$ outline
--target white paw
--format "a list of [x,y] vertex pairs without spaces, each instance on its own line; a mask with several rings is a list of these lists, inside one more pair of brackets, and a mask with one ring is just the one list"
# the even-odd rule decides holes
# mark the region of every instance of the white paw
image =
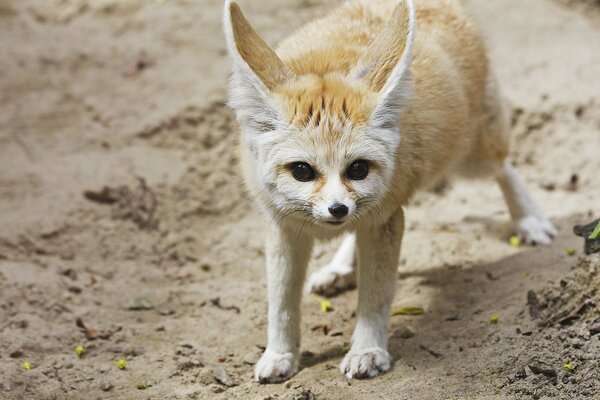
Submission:
[[547,245],[551,243],[553,238],[557,235],[557,230],[550,221],[542,217],[534,216],[528,216],[514,222],[517,232],[526,243],[536,245],[536,244]]
[[344,358],[340,366],[341,372],[345,374],[348,378],[363,379],[374,377],[383,373],[390,369],[390,355],[386,350],[379,348],[373,348],[356,352],[351,350]]
[[255,368],[255,378],[258,383],[273,383],[282,382],[288,379],[296,373],[298,369],[298,361],[296,356],[292,353],[277,353],[267,350],[261,357]]
[[313,293],[324,296],[333,296],[343,291],[351,289],[356,286],[356,276],[352,267],[345,267],[328,265],[311,274],[308,280],[308,289]]

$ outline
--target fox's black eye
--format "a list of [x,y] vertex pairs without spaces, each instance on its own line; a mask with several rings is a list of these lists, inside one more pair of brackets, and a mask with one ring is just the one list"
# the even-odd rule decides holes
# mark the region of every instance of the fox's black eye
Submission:
[[304,162],[297,162],[291,164],[290,168],[293,176],[296,180],[303,182],[312,181],[315,177],[315,173],[311,166]]
[[352,163],[348,168],[346,172],[348,178],[352,180],[362,180],[366,178],[368,174],[369,170],[369,166],[367,161],[363,160],[357,160]]

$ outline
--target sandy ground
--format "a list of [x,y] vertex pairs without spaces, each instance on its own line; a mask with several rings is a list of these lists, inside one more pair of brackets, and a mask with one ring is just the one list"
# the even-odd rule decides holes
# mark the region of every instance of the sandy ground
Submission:
[[[355,290],[332,299],[333,312],[322,313],[317,298],[308,295],[303,302],[303,368],[290,382],[280,385],[259,385],[252,381],[252,368],[265,344],[266,312],[263,244],[265,223],[242,190],[233,152],[239,129],[224,103],[229,66],[220,29],[221,1],[0,0],[0,399],[75,399],[489,399],[540,398],[593,399],[600,395],[600,337],[592,329],[597,314],[590,305],[576,322],[554,323],[569,313],[585,293],[598,300],[598,258],[582,255],[582,240],[571,233],[573,225],[600,217],[600,176],[600,31],[594,1],[573,9],[547,0],[467,1],[486,36],[492,58],[513,115],[514,159],[538,203],[561,230],[551,247],[517,249],[508,245],[508,216],[496,186],[488,182],[455,182],[443,195],[428,193],[417,196],[407,213],[408,220],[394,306],[422,306],[425,315],[392,317],[389,348],[396,362],[391,373],[369,381],[348,381],[336,369],[349,343],[354,322]],[[312,0],[246,1],[241,2],[257,29],[272,43],[339,1]],[[310,268],[324,264],[332,253],[335,243],[319,245]],[[544,363],[544,372],[533,372],[532,363]],[[563,370],[563,363],[577,364],[574,373]],[[117,368],[119,358],[129,361],[126,370]],[[75,346],[83,345],[86,353],[78,359]],[[25,359],[32,365],[28,372],[21,367]]]

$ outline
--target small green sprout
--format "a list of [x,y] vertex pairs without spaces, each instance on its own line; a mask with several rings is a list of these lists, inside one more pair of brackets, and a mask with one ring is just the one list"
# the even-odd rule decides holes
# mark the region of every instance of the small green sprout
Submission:
[[563,370],[564,370],[570,373],[574,373],[576,368],[573,364],[567,363],[566,362],[563,366]]
[[500,321],[500,320],[499,316],[496,315],[491,317],[489,323],[490,321],[490,325],[491,324],[497,325]]
[[128,363],[127,362],[125,359],[121,359],[117,361],[117,365],[119,369],[126,369]]
[[509,244],[513,247],[518,249],[519,248],[521,247],[521,241],[519,237],[515,235],[516,236],[511,236],[509,240]]
[[328,312],[332,311],[332,306],[330,300],[324,299],[325,300],[321,300],[320,305],[322,313],[323,312]]
[[30,362],[27,360],[23,360],[21,364],[22,369],[26,371],[32,370],[31,369],[32,367]]
[[77,347],[76,345],[75,351],[76,355],[80,358],[82,357],[85,352],[85,350],[83,346],[82,345],[78,345]]

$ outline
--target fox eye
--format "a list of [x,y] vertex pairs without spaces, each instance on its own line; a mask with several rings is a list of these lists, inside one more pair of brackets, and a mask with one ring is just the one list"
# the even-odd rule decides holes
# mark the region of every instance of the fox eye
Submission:
[[290,168],[293,176],[297,180],[303,182],[307,182],[313,180],[315,177],[315,173],[311,166],[304,162],[296,162],[291,164]]
[[368,174],[369,170],[369,166],[367,161],[363,160],[357,160],[352,163],[347,169],[346,174],[349,179],[354,180],[362,180],[366,178]]

